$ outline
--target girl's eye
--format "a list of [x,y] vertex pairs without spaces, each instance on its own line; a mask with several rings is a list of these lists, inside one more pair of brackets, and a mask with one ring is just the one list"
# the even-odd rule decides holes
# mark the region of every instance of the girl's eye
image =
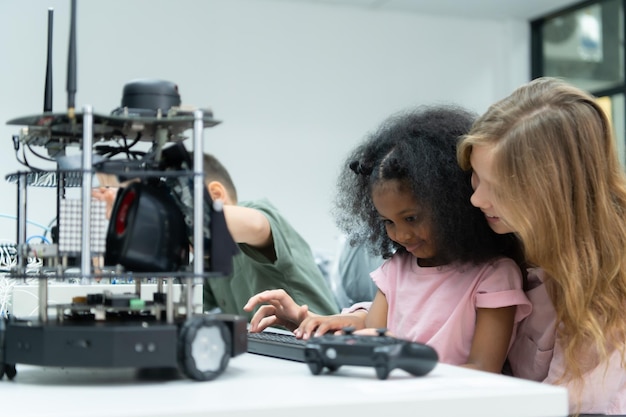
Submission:
[[406,216],[405,221],[409,223],[413,223],[417,221],[417,218],[414,216],[409,216],[411,217],[407,217]]

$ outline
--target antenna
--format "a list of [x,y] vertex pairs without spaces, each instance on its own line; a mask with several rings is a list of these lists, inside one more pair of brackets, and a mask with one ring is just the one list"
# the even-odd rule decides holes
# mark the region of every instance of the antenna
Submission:
[[53,16],[54,12],[53,8],[48,8],[48,28],[47,59],[45,79],[45,86],[44,99],[43,112],[52,112],[52,98],[53,100],[52,91],[52,45],[53,23]]
[[69,45],[69,49],[67,75],[67,86],[66,86],[68,102],[67,104],[68,108],[68,117],[73,120],[75,116],[75,106],[76,80],[76,70],[77,65],[76,54],[76,0],[71,0],[71,16]]

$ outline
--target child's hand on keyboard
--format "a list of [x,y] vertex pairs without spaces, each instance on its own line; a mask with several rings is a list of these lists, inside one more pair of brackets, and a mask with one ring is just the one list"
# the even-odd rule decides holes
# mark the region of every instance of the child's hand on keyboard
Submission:
[[312,337],[320,336],[326,333],[342,333],[342,329],[349,327],[356,329],[364,329],[366,311],[359,311],[353,313],[328,316],[310,316],[303,320],[299,327],[293,331],[297,338],[308,339]]
[[246,311],[252,311],[256,306],[261,305],[250,321],[249,332],[259,332],[270,326],[282,326],[292,331],[298,328],[301,322],[308,317],[317,317],[317,315],[309,311],[306,305],[300,306],[282,289],[276,290],[266,290],[251,297],[243,308]]

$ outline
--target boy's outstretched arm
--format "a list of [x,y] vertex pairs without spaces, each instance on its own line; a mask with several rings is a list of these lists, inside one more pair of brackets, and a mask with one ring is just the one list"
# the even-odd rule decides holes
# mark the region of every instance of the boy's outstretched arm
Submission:
[[228,229],[235,242],[240,243],[244,243],[257,248],[263,248],[272,245],[272,235],[269,221],[265,215],[256,209],[246,207],[224,204],[224,213]]
[[265,249],[270,248],[274,252],[273,247],[272,232],[270,223],[266,216],[258,210],[246,207],[238,206],[235,198],[230,195],[226,187],[220,181],[212,181],[206,184],[210,196],[214,201],[218,200],[223,202],[224,215],[228,229],[234,241],[238,243],[244,243],[259,249]]
[[272,234],[271,226],[269,220],[261,211],[251,208],[236,205],[224,204],[224,214],[227,227],[233,239],[237,243],[243,243],[253,247],[261,253],[271,262],[275,262],[277,257]]

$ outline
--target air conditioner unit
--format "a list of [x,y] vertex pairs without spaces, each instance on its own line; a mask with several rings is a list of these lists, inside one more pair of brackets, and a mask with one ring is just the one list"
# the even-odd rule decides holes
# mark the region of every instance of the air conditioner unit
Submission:
[[543,28],[543,49],[545,60],[562,61],[590,62],[595,63],[602,62],[603,58],[601,5],[597,4],[562,16],[555,17],[547,21]]

